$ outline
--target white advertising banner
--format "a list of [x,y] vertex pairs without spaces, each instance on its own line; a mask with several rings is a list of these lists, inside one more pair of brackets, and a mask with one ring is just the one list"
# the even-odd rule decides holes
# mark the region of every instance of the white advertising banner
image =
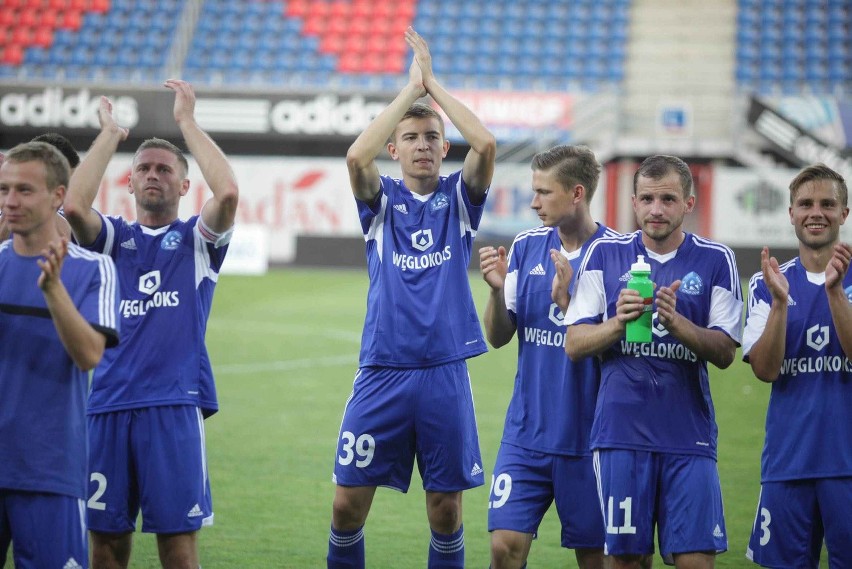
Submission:
[[[774,169],[763,175],[751,170],[739,168],[714,168],[713,208],[713,238],[731,247],[774,247],[797,248],[798,244],[789,216],[789,183],[799,171],[795,169]],[[842,226],[841,237],[846,241],[852,240],[852,222]]]
[[[268,230],[268,255],[271,262],[289,262],[295,256],[295,236],[300,235],[361,235],[357,211],[349,186],[349,180],[344,159],[244,157],[231,157],[230,161],[237,177],[240,188],[240,202],[237,215],[236,232],[243,226],[262,226]],[[109,215],[119,215],[133,221],[136,217],[133,196],[127,191],[132,155],[120,153],[111,161],[95,203],[95,208]],[[195,163],[191,160],[189,176],[191,182],[189,193],[181,199],[180,216],[184,218],[197,214],[207,199],[212,195]],[[247,232],[255,235],[256,228]]]
[[[350,190],[348,172],[343,158],[261,157],[246,157],[232,156],[229,160],[236,174],[240,188],[240,201],[235,232],[235,244],[255,260],[258,251],[268,251],[269,262],[284,263],[292,261],[295,255],[295,239],[300,235],[347,237],[361,238],[362,234],[356,206]],[[528,164],[503,163],[497,165],[480,229],[482,236],[511,238],[520,231],[539,225],[540,221],[530,207],[533,194],[531,188],[531,171]],[[119,215],[131,221],[136,218],[133,196],[127,191],[132,155],[119,153],[111,162],[95,202],[95,208],[109,215]],[[195,163],[190,160],[190,190],[181,202],[180,216],[184,218],[197,214],[211,194]],[[593,202],[592,213],[600,220],[603,211],[604,181],[603,176]],[[388,160],[378,161],[379,171],[396,177],[400,176],[399,164]],[[461,168],[462,164],[447,162],[442,169],[445,174]],[[252,241],[262,235],[269,243],[252,246]]]

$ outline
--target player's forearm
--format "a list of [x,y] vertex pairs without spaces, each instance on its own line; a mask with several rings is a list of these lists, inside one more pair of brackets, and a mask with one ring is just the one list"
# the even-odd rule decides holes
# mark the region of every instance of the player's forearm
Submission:
[[359,200],[370,203],[374,200],[379,191],[379,173],[375,163],[376,159],[385,147],[394,130],[405,113],[420,96],[418,89],[412,84],[407,84],[397,96],[365,129],[356,139],[347,151],[346,161],[350,179],[350,183],[354,196]]
[[470,109],[444,89],[436,80],[432,79],[426,87],[429,93],[439,105],[470,146],[470,150],[465,158],[462,175],[470,197],[473,204],[480,204],[491,183],[495,166],[496,150],[496,140],[492,133],[488,130]]
[[65,216],[78,242],[85,245],[92,243],[99,233],[101,226],[101,218],[92,208],[100,186],[101,181],[123,135],[120,129],[114,128],[106,128],[99,133],[85,157],[76,169],[70,180],[63,206]]
[[233,226],[239,199],[239,191],[236,177],[224,153],[208,134],[202,130],[194,119],[187,118],[178,123],[189,151],[195,160],[213,195],[204,207],[202,215],[205,223],[210,229],[216,232],[224,232]]
[[509,316],[505,303],[503,288],[496,290],[492,289],[488,299],[483,319],[487,340],[495,348],[499,348],[510,342],[517,328]]
[[736,343],[724,332],[698,326],[679,313],[673,322],[666,328],[672,335],[699,358],[709,362],[721,369],[729,367],[733,362],[736,351]]
[[786,348],[787,303],[786,298],[782,301],[773,301],[762,333],[749,352],[749,362],[753,372],[758,379],[765,382],[774,382],[779,376]]
[[388,140],[401,119],[414,102],[418,99],[420,94],[415,86],[409,83],[401,91],[389,105],[366,127],[349,148],[347,154],[347,165],[361,169],[368,167],[378,156],[386,146]]
[[828,299],[834,325],[843,350],[847,358],[852,359],[852,305],[847,298],[842,286],[837,286],[828,291]]
[[565,337],[565,351],[572,361],[576,361],[585,357],[599,355],[620,339],[624,334],[625,327],[615,318],[611,318],[600,324],[588,324],[568,325]]
[[77,366],[82,370],[87,371],[95,367],[99,362],[105,349],[106,339],[103,335],[92,328],[75,307],[64,286],[60,283],[51,287],[49,291],[44,291],[45,299],[59,337],[66,351]]
[[493,160],[496,153],[496,140],[492,133],[486,128],[475,114],[459,100],[448,92],[438,81],[433,78],[424,85],[427,91],[441,108],[466,141],[473,151],[487,159]]

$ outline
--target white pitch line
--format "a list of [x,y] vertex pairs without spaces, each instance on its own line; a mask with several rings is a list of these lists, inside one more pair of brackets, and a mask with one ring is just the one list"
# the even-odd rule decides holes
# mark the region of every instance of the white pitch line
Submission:
[[240,364],[227,364],[214,366],[214,374],[220,375],[223,374],[235,375],[279,371],[287,371],[299,369],[326,367],[331,367],[348,364],[357,366],[358,360],[358,354],[347,355],[316,358],[310,358],[269,362],[263,362]]

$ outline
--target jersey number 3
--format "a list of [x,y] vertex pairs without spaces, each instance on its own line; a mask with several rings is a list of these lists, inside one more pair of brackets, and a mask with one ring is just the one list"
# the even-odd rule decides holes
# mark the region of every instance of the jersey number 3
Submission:
[[342,445],[341,449],[342,453],[338,458],[339,464],[344,466],[348,465],[352,462],[356,455],[360,458],[354,462],[356,467],[363,468],[369,465],[372,461],[375,450],[375,439],[370,435],[365,433],[356,438],[352,432],[348,431],[341,433]]

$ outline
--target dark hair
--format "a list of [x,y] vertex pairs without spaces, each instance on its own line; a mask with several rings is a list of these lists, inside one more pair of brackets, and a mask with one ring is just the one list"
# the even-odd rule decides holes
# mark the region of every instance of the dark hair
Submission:
[[[411,105],[406,111],[400,120],[400,122],[410,118],[424,119],[427,118],[435,118],[439,121],[442,136],[444,135],[445,127],[443,119],[437,111],[427,104],[416,102]],[[391,141],[396,137],[396,126],[391,135]]]
[[186,158],[182,151],[174,144],[166,140],[158,138],[151,138],[146,140],[138,147],[134,156],[134,164],[141,151],[152,148],[167,150],[175,155],[184,170],[184,176],[188,175],[188,163]]
[[666,155],[655,155],[645,159],[641,164],[634,175],[633,182],[633,193],[635,196],[637,189],[637,183],[640,176],[655,180],[659,180],[672,172],[676,172],[679,176],[683,192],[684,198],[690,198],[693,194],[693,179],[688,166],[683,160],[674,156]]
[[80,164],[80,157],[68,139],[59,133],[51,132],[47,132],[33,138],[30,142],[42,142],[50,144],[60,151],[69,163],[70,168],[74,169]]
[[845,207],[847,206],[848,196],[848,190],[844,178],[837,172],[822,163],[818,163],[807,167],[800,171],[792,181],[789,186],[790,194],[790,203],[792,206],[794,198],[801,186],[808,182],[819,180],[827,180],[836,182],[839,201]]
[[531,168],[536,171],[543,171],[555,168],[556,178],[559,183],[567,189],[578,183],[586,188],[585,199],[586,203],[590,203],[598,183],[601,167],[592,151],[585,146],[559,145],[535,155],[532,160]]
[[5,155],[5,162],[22,163],[34,161],[41,162],[45,168],[45,182],[50,191],[60,186],[67,187],[70,175],[70,168],[68,161],[56,147],[45,142],[28,142],[17,145]]

